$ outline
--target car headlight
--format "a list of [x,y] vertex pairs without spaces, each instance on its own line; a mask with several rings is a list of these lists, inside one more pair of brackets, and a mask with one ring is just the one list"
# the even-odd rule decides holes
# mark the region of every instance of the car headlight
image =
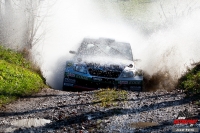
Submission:
[[141,70],[137,70],[135,73],[136,76],[143,76],[143,71]]
[[74,65],[73,64],[72,62],[67,62],[66,65],[66,67],[70,67]]
[[87,73],[87,69],[86,66],[82,65],[75,65],[74,70],[79,72],[87,74],[85,73]]
[[125,78],[129,78],[134,76],[133,72],[131,71],[123,71],[121,75],[121,77]]

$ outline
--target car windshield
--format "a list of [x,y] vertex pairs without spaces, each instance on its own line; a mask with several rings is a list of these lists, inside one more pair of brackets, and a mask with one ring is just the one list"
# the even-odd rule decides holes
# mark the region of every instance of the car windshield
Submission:
[[83,56],[109,56],[113,58],[117,58],[129,60],[133,60],[133,58],[130,44],[128,43],[114,42],[110,43],[106,42],[92,42],[94,43],[83,42],[80,47],[78,51],[78,55]]

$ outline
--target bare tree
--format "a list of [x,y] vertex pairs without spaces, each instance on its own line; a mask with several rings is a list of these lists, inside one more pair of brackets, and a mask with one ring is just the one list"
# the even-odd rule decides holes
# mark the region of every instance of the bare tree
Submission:
[[0,45],[2,42],[2,0],[0,0]]
[[11,0],[5,0],[5,10],[6,14],[11,14],[12,13]]
[[199,4],[198,0],[184,0],[186,1],[178,0],[172,0],[170,6],[168,5],[170,4],[166,4],[166,2],[170,2],[171,1],[159,0],[159,4],[161,11],[160,17],[165,19],[165,21],[163,22],[170,20],[174,18],[178,18],[183,17],[189,15],[193,12],[200,9],[200,2]]
[[25,3],[24,2],[26,8],[25,13],[26,18],[25,19],[26,30],[25,33],[26,37],[25,35],[25,41],[27,42],[25,42],[28,48],[32,48],[35,44],[37,44],[39,40],[40,40],[43,35],[42,34],[36,37],[38,31],[42,23],[44,18],[46,17],[44,16],[40,16],[40,0],[26,0]]
[[[0,19],[0,42],[7,46],[14,45],[16,44],[18,49],[24,49],[22,48],[30,49],[36,44],[44,37],[44,33],[40,33],[40,35],[39,36],[38,31],[45,18],[45,15],[41,15],[42,5],[40,0],[0,0],[0,17],[3,19]],[[47,11],[49,10],[44,10]]]

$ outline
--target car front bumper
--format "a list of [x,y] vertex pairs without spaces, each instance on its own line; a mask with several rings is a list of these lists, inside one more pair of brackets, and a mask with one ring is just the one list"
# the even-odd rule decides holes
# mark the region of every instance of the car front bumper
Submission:
[[71,73],[69,74],[65,74],[64,80],[63,83],[63,87],[68,88],[66,87],[71,87],[75,89],[88,90],[93,90],[101,88],[106,88],[110,87],[111,88],[116,87],[120,88],[124,87],[128,87],[136,90],[140,90],[143,84],[143,78],[110,78],[102,77],[90,76],[86,76],[75,74],[71,74]]

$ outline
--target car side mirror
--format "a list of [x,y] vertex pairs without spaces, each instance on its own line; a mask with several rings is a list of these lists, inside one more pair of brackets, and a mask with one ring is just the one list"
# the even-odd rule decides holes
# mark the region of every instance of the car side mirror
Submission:
[[128,67],[132,68],[133,66],[133,64],[129,64]]
[[76,51],[71,51],[70,49],[69,53],[72,54],[76,54]]

